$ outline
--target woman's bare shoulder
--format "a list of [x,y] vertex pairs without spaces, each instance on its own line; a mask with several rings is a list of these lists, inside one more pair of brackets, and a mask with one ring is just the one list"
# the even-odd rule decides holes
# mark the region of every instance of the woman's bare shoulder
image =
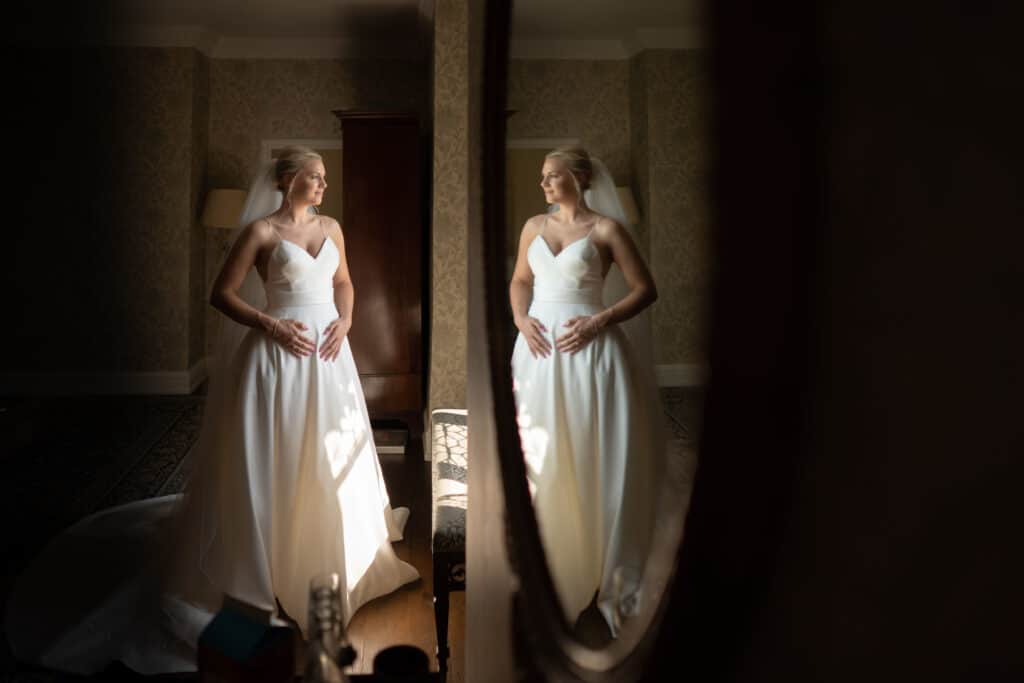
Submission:
[[320,214],[320,220],[322,223],[324,229],[328,234],[337,238],[342,236],[342,229],[339,221],[332,217],[324,214]]
[[540,231],[548,214],[542,213],[533,216],[527,219],[523,225],[522,234],[527,235],[534,235],[539,234]]
[[238,242],[240,243],[250,241],[255,243],[261,246],[276,241],[277,237],[269,221],[265,218],[259,218],[243,227],[239,235]]
[[593,228],[593,233],[599,238],[607,241],[621,236],[625,231],[622,225],[614,219],[598,213]]

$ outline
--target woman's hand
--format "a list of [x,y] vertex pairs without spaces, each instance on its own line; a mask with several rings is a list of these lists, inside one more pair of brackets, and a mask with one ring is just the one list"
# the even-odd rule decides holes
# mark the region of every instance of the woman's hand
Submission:
[[339,317],[328,325],[325,329],[319,352],[320,358],[325,360],[334,361],[340,352],[341,345],[351,326],[351,320],[347,318],[343,318]]
[[605,325],[605,319],[602,313],[590,316],[576,316],[567,320],[563,327],[568,328],[568,332],[556,339],[556,347],[558,351],[572,354],[577,352],[583,348],[600,333]]
[[516,326],[526,340],[529,349],[534,358],[539,357],[546,357],[550,354],[551,348],[550,343],[544,335],[547,331],[541,322],[534,317],[524,316],[515,320]]
[[293,319],[279,319],[273,323],[270,332],[271,338],[287,350],[297,356],[302,357],[311,355],[316,349],[315,343],[310,339],[300,334],[309,328],[305,324]]

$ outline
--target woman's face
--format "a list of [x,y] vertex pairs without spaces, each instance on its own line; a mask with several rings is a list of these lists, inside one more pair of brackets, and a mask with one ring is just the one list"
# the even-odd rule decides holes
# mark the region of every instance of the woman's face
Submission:
[[327,188],[325,168],[321,160],[313,159],[304,164],[295,176],[290,195],[293,201],[313,204],[319,206],[322,202],[324,190]]
[[545,200],[548,204],[561,203],[575,203],[577,198],[576,187],[572,176],[563,160],[556,158],[546,158],[542,168],[542,179],[540,184],[545,194]]

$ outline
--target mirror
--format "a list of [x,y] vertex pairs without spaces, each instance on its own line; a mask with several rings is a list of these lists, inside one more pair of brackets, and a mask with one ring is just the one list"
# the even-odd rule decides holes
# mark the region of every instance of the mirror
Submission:
[[[517,0],[512,7],[506,99],[505,230],[502,253],[489,253],[488,268],[500,268],[511,289],[488,305],[506,311],[505,330],[513,345],[508,364],[515,407],[495,420],[517,425],[520,449],[502,451],[509,515],[530,514],[533,520],[512,534],[512,555],[524,587],[517,618],[547,627],[534,630],[538,640],[548,637],[576,671],[607,671],[638,655],[674,568],[695,471],[706,368],[706,324],[710,269],[708,82],[700,4],[659,0],[611,0],[588,4],[586,12],[535,0]],[[654,282],[658,299],[649,306],[641,293],[647,271]],[[602,224],[601,215],[615,217],[619,232]],[[542,564],[530,569],[537,546]],[[542,578],[530,586],[533,570]]]

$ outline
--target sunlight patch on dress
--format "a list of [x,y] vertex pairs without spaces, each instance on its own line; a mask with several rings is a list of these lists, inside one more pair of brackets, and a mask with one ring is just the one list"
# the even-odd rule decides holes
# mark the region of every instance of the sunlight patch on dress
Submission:
[[363,446],[367,436],[361,414],[346,405],[343,417],[339,421],[339,430],[331,430],[323,437],[332,478],[337,479],[349,464],[352,456]]
[[[346,580],[350,591],[355,587],[374,561],[380,543],[369,525],[359,523],[359,510],[370,504],[371,492],[365,489],[366,476],[376,476],[372,466],[375,453],[362,413],[351,406],[345,406],[337,430],[331,430],[323,437],[332,478],[336,484],[336,500],[339,507],[347,547],[345,552]],[[354,394],[354,386],[350,382],[349,391]],[[357,486],[360,481],[364,482],[364,487]]]
[[371,491],[366,488],[367,477],[375,475],[374,462],[376,455],[370,439],[364,438],[360,442],[348,471],[341,479],[336,498],[341,512],[343,531],[346,544],[345,560],[347,585],[351,591],[355,587],[372,564],[381,545],[390,543],[386,535],[382,538],[375,533],[374,525],[366,524],[359,514],[380,495],[376,490]]
[[[550,435],[545,428],[532,426],[532,420],[525,402],[518,405],[517,418],[520,440],[527,471],[528,486],[531,497],[535,494],[538,480],[544,468],[550,440]],[[514,385],[519,385],[514,378]]]

